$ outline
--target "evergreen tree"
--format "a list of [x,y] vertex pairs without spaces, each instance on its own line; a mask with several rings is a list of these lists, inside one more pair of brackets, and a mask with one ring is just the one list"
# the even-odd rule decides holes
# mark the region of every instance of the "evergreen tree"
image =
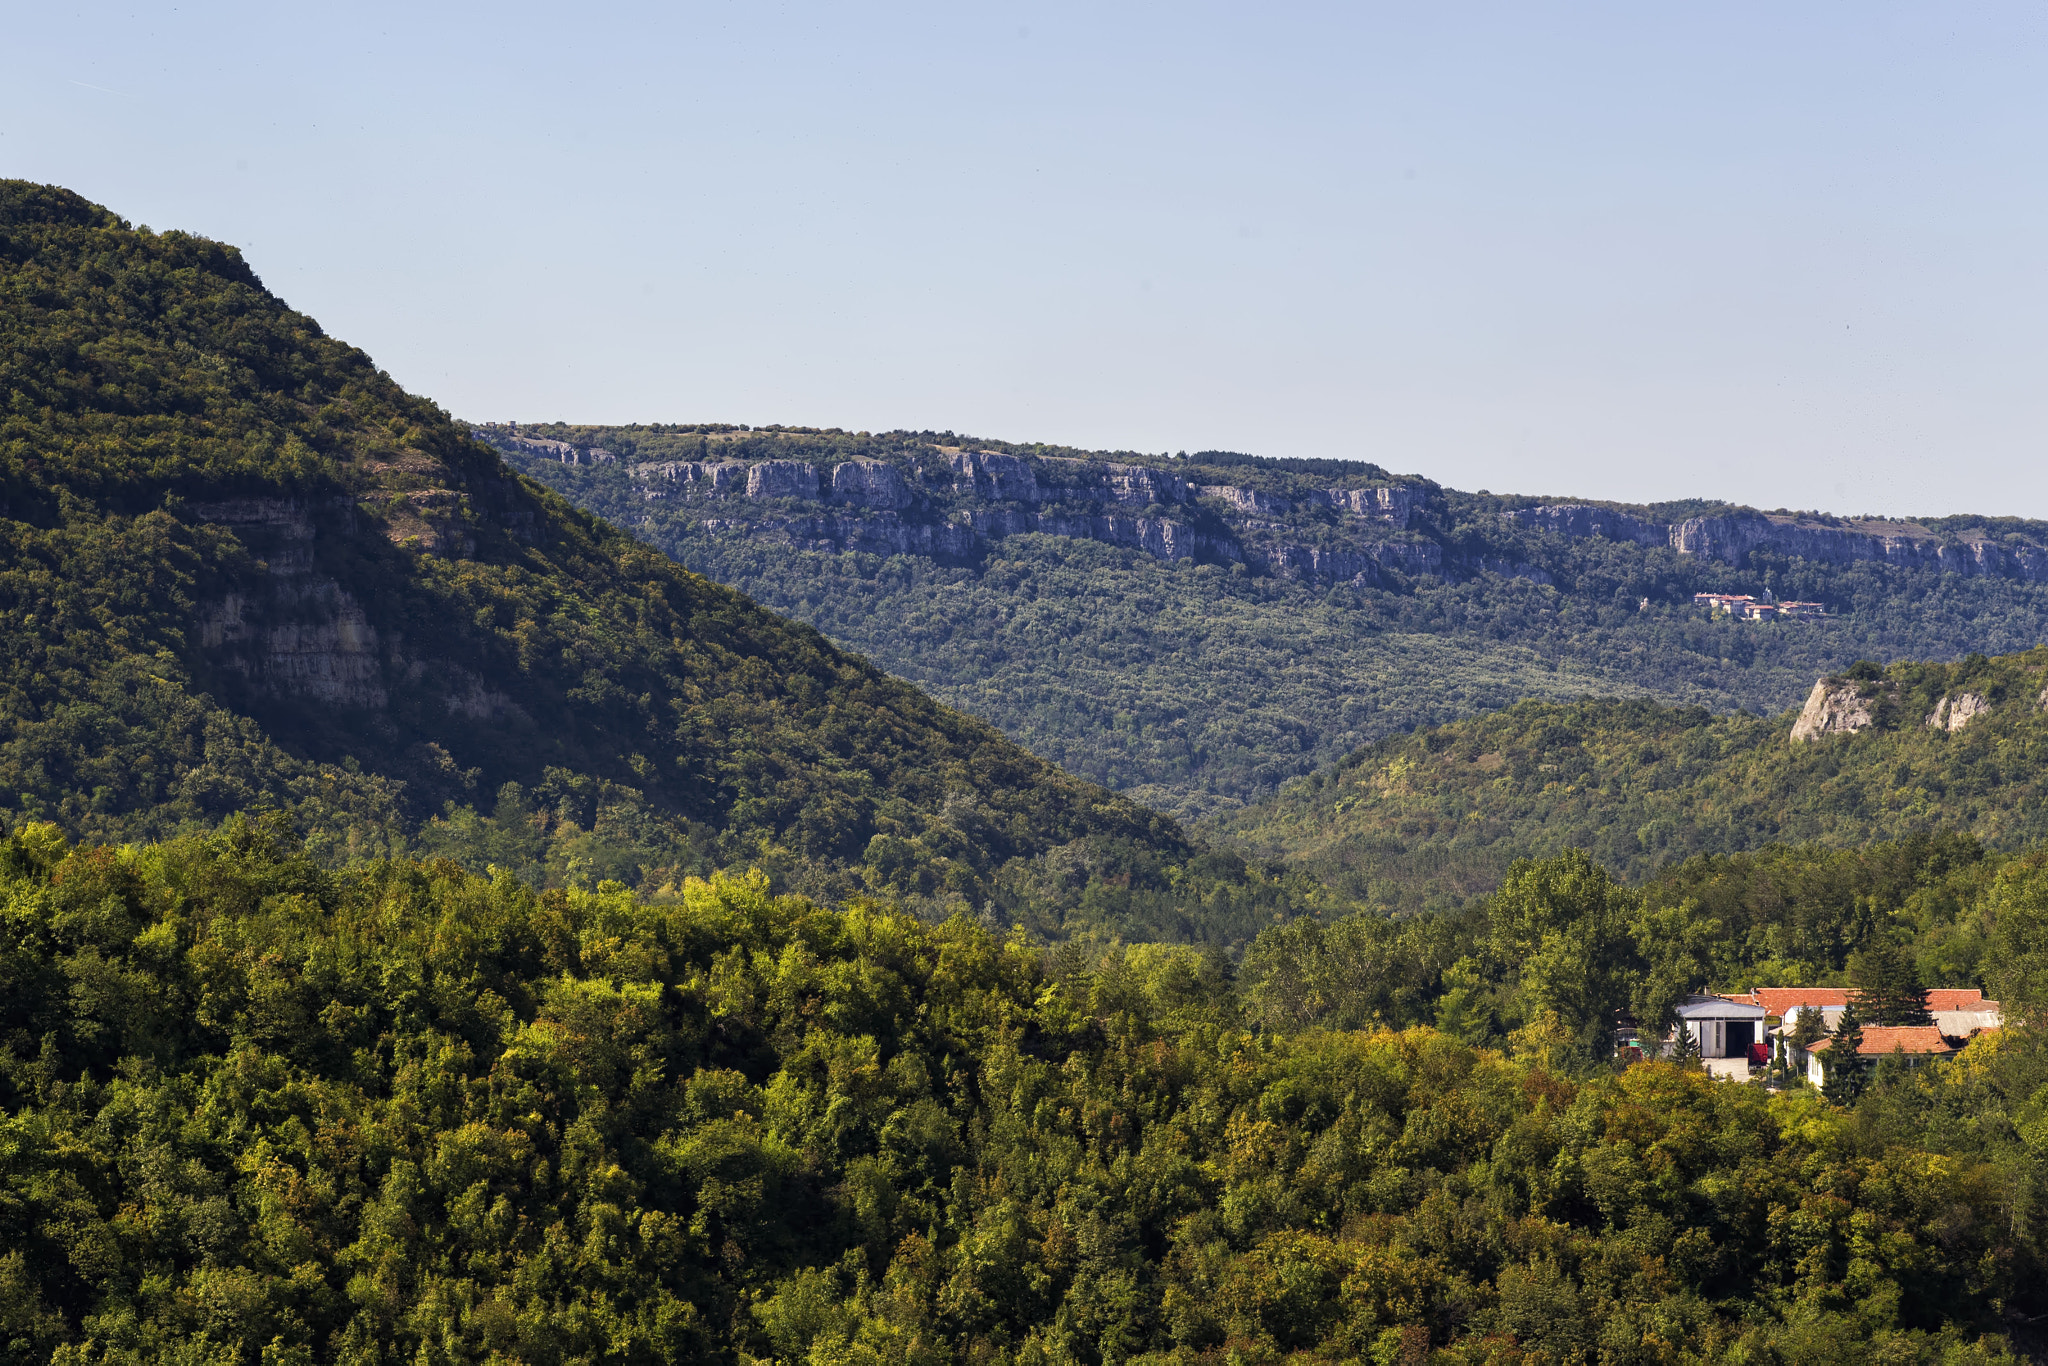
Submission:
[[1862,1022],[1859,1016],[1857,1002],[1853,997],[1842,1015],[1829,1045],[1822,1056],[1824,1078],[1823,1093],[1830,1102],[1843,1105],[1852,1103],[1861,1090],[1863,1081],[1860,1051],[1863,1040]]
[[1675,1036],[1670,1056],[1672,1060],[1682,1066],[1691,1067],[1698,1066],[1701,1061],[1701,1054],[1698,1042],[1690,1026],[1682,1019],[1677,1022]]
[[1932,1023],[1927,992],[1911,954],[1887,935],[1879,933],[1850,962],[1850,977],[1856,1003],[1870,1022],[1885,1026],[1923,1025]]
[[1800,1009],[1788,1039],[1789,1044],[1797,1050],[1804,1051],[1826,1034],[1823,1012],[1817,1006]]

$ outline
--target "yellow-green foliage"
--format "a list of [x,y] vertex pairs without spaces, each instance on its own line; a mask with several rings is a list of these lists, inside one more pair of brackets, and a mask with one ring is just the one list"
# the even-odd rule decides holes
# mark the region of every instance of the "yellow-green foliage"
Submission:
[[1570,1076],[1421,1029],[1398,1033],[1248,1028],[1220,957],[1183,948],[1042,953],[961,920],[933,927],[873,905],[828,912],[743,877],[690,882],[673,904],[647,905],[620,887],[542,893],[439,863],[327,873],[258,822],[158,846],[72,849],[42,826],[0,847],[0,1353],[21,1361],[1219,1361],[1441,1361],[2004,1360],[1999,1315],[2043,1312],[2039,1232],[2012,1214],[2038,1197],[2039,1177],[2010,1126],[1956,1122],[2021,1112],[2042,1067],[2033,1041],[1976,1046],[1946,1073],[1881,1081],[1852,1113],[1808,1095],[1779,1099],[1662,1064]]
[[[1764,718],[1629,701],[1533,702],[1374,745],[1218,827],[1227,842],[1285,860],[1335,888],[1340,900],[1399,907],[1458,901],[1493,887],[1513,860],[1583,847],[1606,865],[1636,879],[1696,854],[1729,854],[1780,842],[1849,846],[1948,827],[2005,848],[2048,837],[2048,647],[1994,659],[1972,656],[1955,665],[1901,663],[1861,681],[1876,702],[1877,726],[1796,746],[1788,741],[1792,715]],[[1955,734],[1924,723],[1942,697],[1965,692],[1986,696],[1992,707]]]

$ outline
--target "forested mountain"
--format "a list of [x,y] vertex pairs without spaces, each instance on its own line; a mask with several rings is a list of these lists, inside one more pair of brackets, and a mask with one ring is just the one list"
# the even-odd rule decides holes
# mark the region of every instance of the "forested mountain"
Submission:
[[[1080,778],[570,505],[270,295],[231,248],[132,227],[65,191],[0,181],[0,1355],[11,1362],[988,1363],[2019,1362],[2048,1312],[2042,1101],[2048,1081],[2048,849],[2039,846],[2048,649],[1946,665],[1857,665],[1817,688],[1797,724],[1634,699],[1535,703],[1380,743],[1237,820],[1228,838],[1292,862],[1248,861]],[[1465,497],[1361,466],[971,449],[944,438],[695,430],[620,451],[495,432],[493,442],[638,524],[809,601],[978,680],[1070,751],[1118,697],[1101,772],[1151,793],[1236,800],[1378,726],[1581,685],[1726,702],[1854,641],[2032,632],[2037,527],[1874,529],[1703,508],[1587,510]],[[1871,982],[1982,986],[2014,1024],[1916,1072],[1894,1059],[1819,1093],[1714,1083],[1693,1066],[1616,1058],[1616,1011],[1656,1032],[1700,988]],[[1692,587],[1754,584],[1836,605],[1823,623],[1710,623],[1679,607]],[[1051,633],[1065,645],[1012,674],[1009,648]]]
[[[2028,1033],[1987,1034],[1942,1067],[1880,1066],[1853,1104],[1720,1082],[1672,1062],[1615,1069],[1589,1057],[1612,1001],[1684,987],[1724,942],[1719,923],[1627,890],[1578,855],[1518,870],[1482,917],[1298,921],[1263,936],[1236,982],[1220,953],[1168,947],[1038,950],[959,918],[937,927],[874,906],[832,911],[723,875],[659,906],[621,890],[536,892],[439,863],[323,870],[273,823],[241,822],[163,846],[72,850],[46,825],[0,843],[0,1352],[5,1361],[888,1363],[1730,1362],[2017,1363],[2048,1304],[2038,1134],[2044,1051]],[[2011,1011],[2048,1009],[2048,870],[2038,857],[1997,864],[1953,843],[1841,860],[1819,898],[1800,860],[1700,871],[1724,911],[1763,907],[1736,945],[1839,927],[1865,942],[1913,916],[1930,936],[1980,934]],[[1456,957],[1433,981],[1406,972],[1402,946],[1436,934]],[[1348,987],[1399,977],[1402,995],[1374,999]],[[1443,1028],[1375,1029],[1433,1015]]]
[[[0,182],[0,822],[49,818],[74,837],[122,841],[207,826],[236,810],[271,804],[291,815],[331,861],[417,848],[546,882],[615,880],[654,889],[721,866],[751,863],[817,895],[888,894],[935,915],[961,907],[1052,929],[1087,897],[1102,917],[1152,891],[1218,912],[1213,886],[1171,894],[1168,875],[1197,854],[1172,822],[1077,779],[726,587],[697,576],[506,468],[499,455],[269,293],[234,249],[181,233],[140,230],[63,190]],[[1263,896],[1224,860],[1224,881],[1253,903]]]
[[1782,841],[1811,841],[1842,847],[1948,827],[2005,849],[2048,837],[2048,647],[2001,657],[1968,656],[1959,663],[1862,664],[1813,688],[1806,713],[1766,718],[1635,700],[1539,701],[1377,743],[1221,823],[1215,832],[1234,847],[1283,857],[1341,904],[1395,907],[1448,904],[1491,890],[1514,860],[1584,848],[1609,867],[1638,878],[1694,854],[1739,852]]
[[[1751,510],[1704,502],[1641,507],[1464,493],[1358,461],[1104,453],[923,433],[706,426],[483,426],[476,429],[517,467],[698,570],[800,619],[1071,770],[1182,816],[1224,811],[1379,738],[1536,698],[1643,696],[1720,711],[1782,711],[1820,676],[1857,660],[1936,659],[2025,650],[2048,636],[2048,525],[1964,517],[1904,523]],[[1691,601],[1702,590],[1821,602],[1823,619],[1752,622],[1706,617]]]

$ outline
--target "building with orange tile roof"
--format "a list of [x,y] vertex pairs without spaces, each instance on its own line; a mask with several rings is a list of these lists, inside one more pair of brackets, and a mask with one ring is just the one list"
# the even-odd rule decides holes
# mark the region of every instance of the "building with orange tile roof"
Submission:
[[[1795,1069],[1803,1068],[1812,1076],[1817,1066],[1811,1051],[1792,1048],[1788,1039],[1803,1011],[1817,1011],[1824,1029],[1833,1032],[1854,991],[1845,987],[1773,987],[1732,994],[1727,999],[1762,1006],[1767,1018],[1779,1021],[1771,1030],[1775,1054]],[[2002,1026],[2001,1003],[1984,999],[1979,988],[1933,988],[1926,993],[1934,1028],[1951,1040],[1965,1042],[1975,1034]],[[1873,1028],[1891,1028],[1865,1025],[1866,1037]]]
[[[1871,1063],[1897,1052],[1914,1065],[1932,1058],[1946,1058],[1960,1051],[1960,1045],[1948,1037],[1935,1025],[1905,1026],[1863,1025],[1861,1044],[1857,1051],[1858,1061]],[[1822,1060],[1836,1041],[1831,1038],[1822,1038],[1808,1047],[1807,1078],[1816,1087],[1824,1083]]]

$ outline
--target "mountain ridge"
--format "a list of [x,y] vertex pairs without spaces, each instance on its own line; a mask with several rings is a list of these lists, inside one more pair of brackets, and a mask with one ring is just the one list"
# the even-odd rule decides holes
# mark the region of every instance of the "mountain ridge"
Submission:
[[[1800,700],[1815,678],[1862,660],[1934,659],[2025,650],[2048,638],[2048,584],[2034,580],[2048,524],[1975,517],[1878,522],[1688,500],[1647,506],[1461,492],[1365,463],[1265,459],[1222,451],[1176,457],[987,441],[941,432],[877,433],[700,425],[581,427],[478,428],[520,468],[693,568],[745,591],[997,726],[1045,758],[1186,819],[1209,818],[1382,738],[1535,698],[1648,695],[1667,703],[1775,714]],[[1796,621],[1742,622],[1697,607],[1701,592],[1823,603],[1824,613]]]
[[[1193,558],[1320,582],[1385,581],[1388,574],[1496,573],[1545,579],[1544,571],[1489,544],[1461,545],[1443,535],[1455,503],[1483,506],[1513,528],[1578,540],[1596,536],[1739,565],[1758,550],[1840,566],[1865,561],[1974,576],[2048,583],[2048,523],[1966,516],[1940,519],[1854,518],[1686,502],[1649,505],[1460,493],[1418,476],[1397,476],[1364,461],[1337,486],[1273,465],[1208,466],[1193,458],[1154,457],[1130,453],[1067,453],[1063,449],[894,432],[873,435],[772,428],[709,431],[665,426],[648,438],[662,458],[637,458],[639,442],[622,455],[619,429],[526,425],[561,436],[521,436],[517,425],[471,424],[472,435],[507,452],[572,465],[618,465],[647,502],[675,500],[713,508],[735,500],[816,503],[832,511],[807,518],[767,514],[707,520],[706,527],[783,539],[805,548],[973,558],[994,538],[1036,531],[1142,549],[1166,559]],[[870,451],[844,460],[759,454],[779,442],[794,447],[841,437]],[[1102,503],[1157,512],[1105,517],[1028,511]],[[675,444],[701,443],[700,459],[673,459]],[[1274,534],[1291,529],[1319,532],[1312,544]],[[1237,483],[1248,469],[1261,475],[1256,483]],[[720,446],[746,451],[714,459]],[[975,505],[1014,504],[1008,513]],[[1656,520],[1663,511],[1693,513]]]
[[[822,896],[899,892],[933,912],[990,907],[1004,878],[1068,896],[1066,880],[1033,880],[1024,864],[1078,841],[1073,868],[1106,867],[1124,854],[1174,864],[1196,853],[1174,822],[1067,775],[825,640],[659,554],[505,466],[497,453],[270,293],[236,250],[185,233],[145,233],[66,190],[0,181],[0,644],[0,820],[54,819],[74,837],[117,840],[176,834],[263,802],[287,809],[338,859],[426,847],[476,866],[495,860],[544,880],[612,878],[653,887],[717,867],[756,862]],[[1014,892],[1006,910],[1048,903]]]

